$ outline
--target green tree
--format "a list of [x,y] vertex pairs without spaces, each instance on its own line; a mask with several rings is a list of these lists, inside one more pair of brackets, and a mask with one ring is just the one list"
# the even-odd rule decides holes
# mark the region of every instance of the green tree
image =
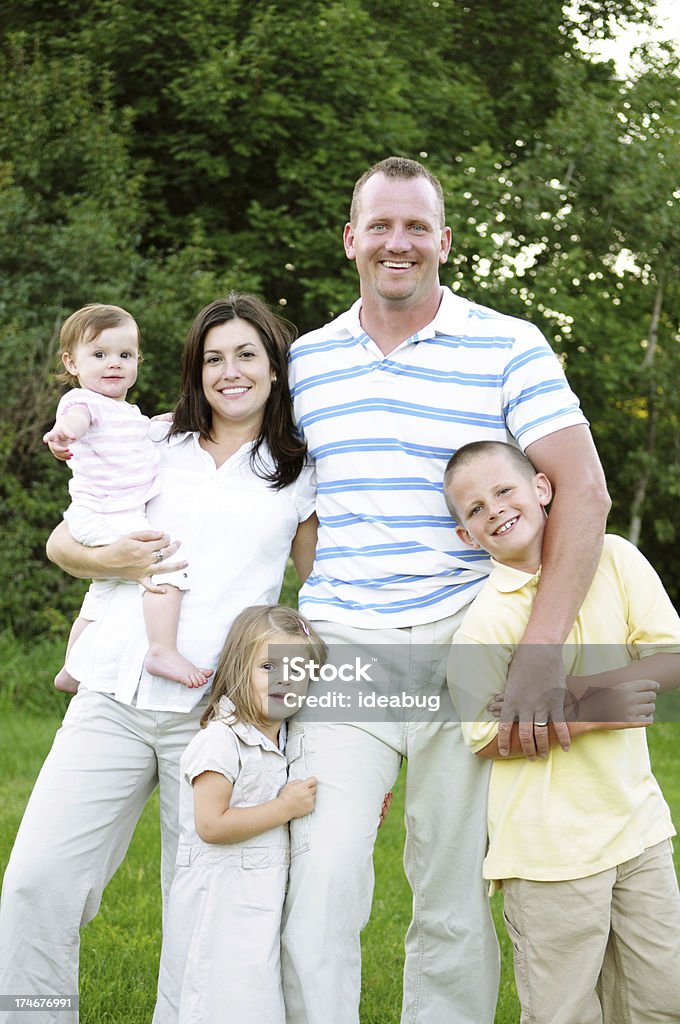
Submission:
[[668,566],[664,576],[676,598],[680,595],[680,577],[669,556],[676,531],[674,509],[680,487],[678,379],[680,375],[678,260],[680,253],[679,191],[680,169],[677,59],[667,54],[656,58],[649,54],[644,73],[635,81],[589,83],[587,68],[567,57],[560,70],[560,102],[525,161],[506,174],[507,190],[499,207],[498,247],[493,256],[496,289],[506,270],[509,296],[517,311],[542,322],[566,361],[567,369],[593,427],[614,499],[612,526],[644,547],[657,564]]

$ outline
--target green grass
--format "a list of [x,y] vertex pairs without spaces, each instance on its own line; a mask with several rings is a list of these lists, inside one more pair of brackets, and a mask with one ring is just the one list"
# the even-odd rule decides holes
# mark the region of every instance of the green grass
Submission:
[[[154,795],[140,821],[128,856],[106,891],[99,916],[82,932],[81,971],[81,1024],[146,1024],[151,1018],[160,941],[159,852],[158,803]],[[403,840],[403,787],[401,778],[396,788],[394,805],[379,836],[375,854],[376,886],[373,915],[363,937],[364,971],[361,1024],[390,1024],[399,1019],[403,938],[410,914],[410,895],[401,867]],[[60,720],[56,715],[12,707],[4,698],[0,704],[0,872],[4,872],[12,841],[31,788]],[[677,763],[678,725],[665,723],[652,729],[649,736],[655,770],[670,804],[676,825],[680,824],[680,774]],[[519,1017],[512,979],[511,952],[500,927],[503,973],[496,1024],[515,1024]],[[497,895],[493,901],[494,915],[499,926],[501,900]]]

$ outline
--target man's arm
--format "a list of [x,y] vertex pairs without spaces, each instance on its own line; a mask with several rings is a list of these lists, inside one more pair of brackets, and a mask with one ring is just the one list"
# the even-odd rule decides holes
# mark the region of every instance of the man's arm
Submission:
[[509,753],[512,724],[519,721],[518,735],[525,756],[533,758],[548,751],[548,730],[539,727],[535,736],[534,722],[543,723],[552,719],[559,743],[567,750],[570,742],[569,730],[563,718],[565,674],[562,658],[562,648],[590,586],[600,557],[607,515],[611,505],[602,468],[588,426],[574,425],[555,432],[531,444],[526,451],[537,471],[545,473],[553,485],[554,495],[543,543],[541,579],[527,628],[510,667],[498,739],[501,756]]
[[[139,582],[153,592],[163,592],[161,588],[155,587],[149,583],[149,576],[173,571],[187,567],[187,561],[169,561],[180,546],[177,542],[171,542],[167,534],[151,530],[128,535],[111,544],[94,547],[88,547],[80,544],[73,539],[66,525],[63,521],[51,534],[46,547],[47,557],[70,575],[83,579],[91,578],[96,579],[116,578]],[[158,562],[157,551],[163,553],[163,560]]]

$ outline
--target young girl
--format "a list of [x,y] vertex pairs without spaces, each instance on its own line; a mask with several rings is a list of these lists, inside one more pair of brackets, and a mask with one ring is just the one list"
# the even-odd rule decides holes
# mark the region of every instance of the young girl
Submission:
[[295,712],[308,685],[286,682],[282,645],[289,656],[302,653],[306,660],[322,665],[327,652],[321,638],[299,613],[283,606],[251,606],[238,615],[231,627],[216,671],[210,703],[201,721],[202,730],[190,743],[181,759],[180,834],[175,876],[170,893],[159,976],[158,999],[152,1024],[262,1024],[285,1024],[280,965],[280,927],[289,858],[288,822],[314,810],[317,783],[314,777],[287,783],[284,720]]
[[[72,501],[64,516],[73,537],[87,547],[107,544],[126,534],[150,529],[144,504],[158,492],[159,451],[149,436],[149,419],[125,400],[129,389],[135,384],[140,359],[138,326],[132,316],[119,306],[91,304],[70,315],[60,331],[60,360],[66,370],[57,379],[79,385],[64,395],[58,405],[55,426],[42,438],[56,457],[69,462],[74,475],[69,485]],[[143,605],[149,645],[146,670],[192,687],[204,685],[213,672],[197,668],[176,650],[176,637],[182,590],[187,589],[187,573],[177,573],[164,579],[164,593],[146,593]],[[97,580],[92,583],[70,635],[67,653],[88,623],[99,618],[117,580]],[[65,665],[55,678],[55,687],[66,692],[76,692],[79,684]],[[72,453],[69,445],[78,442]],[[157,553],[159,563],[164,555]]]

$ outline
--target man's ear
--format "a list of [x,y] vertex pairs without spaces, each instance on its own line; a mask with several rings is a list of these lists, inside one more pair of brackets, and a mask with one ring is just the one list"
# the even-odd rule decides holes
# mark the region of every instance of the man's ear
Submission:
[[439,260],[441,264],[446,264],[450,251],[452,243],[452,235],[450,227],[445,227],[442,231],[441,235],[440,246]]
[[553,496],[553,490],[549,479],[543,472],[538,472],[534,479],[534,483],[540,504],[545,507],[549,504]]
[[344,227],[343,236],[343,242],[346,255],[348,259],[353,260],[355,259],[354,243],[354,237],[355,233],[352,224],[348,222]]
[[476,550],[481,549],[481,545],[474,539],[464,527],[457,525],[455,529],[456,534],[461,541],[466,545]]

